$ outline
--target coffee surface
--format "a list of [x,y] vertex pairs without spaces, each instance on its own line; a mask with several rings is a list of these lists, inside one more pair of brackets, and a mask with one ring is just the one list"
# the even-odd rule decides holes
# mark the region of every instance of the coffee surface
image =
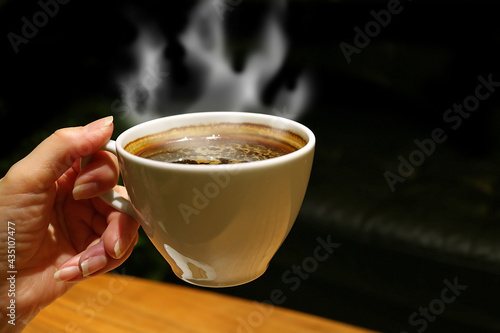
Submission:
[[176,127],[160,132],[141,137],[127,143],[123,148],[128,152],[137,156],[154,160],[173,163],[196,164],[226,164],[259,161],[282,156],[300,149],[308,143],[300,135],[288,130],[263,124],[240,122],[222,122],[216,123],[198,124]]
[[209,137],[202,137],[186,138],[164,142],[158,142],[137,153],[138,156],[154,160],[173,163],[188,164],[199,164],[203,165],[214,164],[226,164],[241,163],[264,160],[281,156],[296,151],[293,147],[263,138],[242,137],[234,136],[213,136]]

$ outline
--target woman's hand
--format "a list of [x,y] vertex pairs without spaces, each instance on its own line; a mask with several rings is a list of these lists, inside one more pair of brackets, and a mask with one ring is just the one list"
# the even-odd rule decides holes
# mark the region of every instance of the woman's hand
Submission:
[[[39,311],[69,290],[74,283],[116,268],[129,256],[138,238],[138,223],[130,217],[109,207],[98,196],[112,188],[126,196],[125,189],[116,185],[118,178],[118,168],[115,155],[98,150],[109,141],[113,130],[112,117],[106,117],[83,127],[61,129],[55,132],[26,157],[14,165],[0,181],[0,305],[1,319],[0,332],[7,331],[11,332],[20,331]],[[14,266],[10,267],[8,247],[9,230],[15,239],[15,257]],[[8,271],[15,271],[15,297],[8,297],[9,291]],[[15,299],[15,326],[9,325],[8,309],[11,299]],[[80,158],[95,153],[91,162],[80,171]]]

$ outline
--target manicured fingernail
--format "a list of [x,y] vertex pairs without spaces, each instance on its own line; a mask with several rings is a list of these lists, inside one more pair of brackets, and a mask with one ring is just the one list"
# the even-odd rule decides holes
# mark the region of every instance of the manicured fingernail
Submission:
[[82,275],[85,277],[96,272],[104,267],[107,263],[107,257],[103,255],[98,255],[100,256],[92,257],[82,262],[81,265]]
[[122,249],[122,242],[119,238],[115,244],[114,249],[116,259],[120,259],[124,254],[123,250]]
[[78,266],[70,266],[61,269],[55,272],[54,277],[58,282],[71,280],[81,275],[80,270]]
[[113,122],[113,116],[108,116],[95,121],[89,124],[84,127],[85,131],[90,132],[91,132],[103,129],[112,124]]
[[86,199],[91,197],[97,192],[99,188],[97,183],[91,182],[89,183],[88,183],[76,186],[73,190],[73,197],[75,200]]

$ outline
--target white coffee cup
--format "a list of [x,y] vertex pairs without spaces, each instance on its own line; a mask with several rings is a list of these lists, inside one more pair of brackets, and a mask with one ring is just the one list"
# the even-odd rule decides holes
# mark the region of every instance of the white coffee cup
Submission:
[[[202,112],[160,118],[137,125],[123,132],[116,141],[110,141],[103,149],[118,155],[120,170],[130,201],[111,191],[101,197],[115,208],[132,216],[137,219],[154,245],[169,263],[177,276],[192,284],[210,287],[223,287],[239,285],[255,279],[264,273],[270,261],[289,232],[297,216],[306,191],[314,156],[315,136],[307,127],[289,119],[263,114],[236,112]],[[124,149],[128,144],[141,138],[176,128],[195,127],[202,125],[206,128],[218,123],[245,123],[269,126],[282,132],[298,136],[303,142],[303,147],[286,155],[259,161],[244,163],[216,165],[195,165],[161,162],[137,156]],[[219,135],[215,132],[206,135]]]

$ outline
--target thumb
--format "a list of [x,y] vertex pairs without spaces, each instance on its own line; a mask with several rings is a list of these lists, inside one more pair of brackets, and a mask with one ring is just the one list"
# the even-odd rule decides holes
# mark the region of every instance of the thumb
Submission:
[[12,167],[9,173],[13,178],[32,188],[25,190],[40,191],[49,187],[71,167],[77,159],[92,154],[101,148],[104,144],[108,142],[113,131],[113,117],[109,116],[93,122],[83,127],[66,128],[58,130],[39,145],[27,156]]

